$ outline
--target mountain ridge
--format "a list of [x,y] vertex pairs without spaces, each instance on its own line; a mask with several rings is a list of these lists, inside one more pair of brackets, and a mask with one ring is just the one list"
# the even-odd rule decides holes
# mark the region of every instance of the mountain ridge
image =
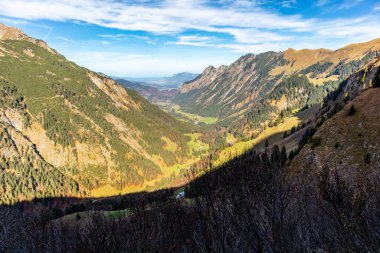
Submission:
[[[187,124],[180,122],[150,103],[136,92],[125,88],[109,78],[79,66],[71,62],[41,41],[26,36],[19,29],[7,28],[1,25],[2,37],[0,41],[0,91],[2,95],[0,99],[0,122],[8,132],[13,132],[12,136],[22,136],[26,140],[16,145],[16,150],[29,150],[31,146],[35,147],[29,152],[25,153],[27,162],[23,163],[16,162],[19,153],[11,151],[13,146],[1,147],[0,156],[4,170],[0,170],[0,188],[8,204],[24,198],[25,188],[10,188],[9,185],[16,180],[13,176],[24,171],[36,171],[39,177],[46,177],[44,170],[39,168],[46,168],[71,179],[72,183],[79,186],[75,193],[91,194],[92,190],[105,186],[121,190],[132,186],[139,189],[144,189],[143,184],[148,181],[158,180],[169,166],[187,161],[192,151],[188,149],[187,143],[191,139],[184,134],[192,132]],[[31,192],[26,196],[30,199],[34,196],[70,195],[74,193],[57,181],[48,180],[49,184],[56,184],[50,191],[46,184],[30,188]],[[11,137],[5,137],[4,142],[13,142]],[[43,158],[39,163],[36,154]],[[169,144],[177,148],[168,149]],[[14,164],[14,168],[10,169],[9,164]]]
[[[173,102],[179,104],[184,111],[205,116],[218,117],[220,125],[236,125],[235,129],[244,129],[245,135],[249,136],[262,129],[267,125],[271,125],[278,120],[283,110],[299,110],[306,106],[310,106],[317,103],[321,103],[327,94],[338,87],[339,83],[372,59],[380,55],[380,39],[375,39],[368,42],[349,45],[337,50],[319,49],[305,49],[299,50],[289,49],[283,52],[267,52],[256,55],[248,54],[243,56],[227,67],[222,66],[218,68],[212,67],[207,67],[198,78],[190,82],[185,83],[181,88],[179,93],[173,98]],[[249,128],[257,129],[252,132]],[[259,121],[254,119],[259,117]]]

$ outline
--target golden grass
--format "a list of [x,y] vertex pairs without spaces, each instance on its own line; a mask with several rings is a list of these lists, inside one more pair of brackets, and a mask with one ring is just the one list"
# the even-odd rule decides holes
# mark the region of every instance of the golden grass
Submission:
[[176,143],[172,141],[168,138],[164,136],[165,137],[161,137],[161,139],[165,142],[164,149],[170,151],[174,153],[174,151],[175,153],[177,149],[177,145]]
[[281,133],[285,131],[289,131],[292,127],[296,126],[301,123],[301,119],[297,116],[293,116],[285,119],[284,122],[274,127],[268,128],[255,139],[243,142],[238,142],[231,146],[224,149],[219,155],[218,159],[214,162],[213,166],[217,166],[221,165],[231,159],[244,153],[249,149],[253,147],[259,143],[272,136]]
[[307,76],[310,83],[311,83],[317,86],[320,86],[329,81],[335,81],[339,80],[338,76],[336,75],[335,75],[325,78],[319,77],[321,78],[310,78],[310,74],[307,75]]
[[[91,191],[91,197],[107,197],[121,194],[125,194],[143,191],[147,191],[156,190],[160,188],[168,187],[169,178],[173,177],[175,178],[179,176],[182,169],[187,169],[193,164],[199,161],[203,156],[199,156],[187,159],[184,163],[171,166],[166,165],[161,157],[157,155],[153,155],[152,157],[154,161],[161,169],[161,175],[154,179],[149,181],[145,181],[142,185],[137,185],[129,186],[121,190],[119,190],[109,185],[106,185],[98,188]],[[191,152],[194,151],[202,151],[200,150],[209,151],[209,145],[199,140],[201,133],[190,133],[185,135],[190,137],[191,139],[187,144]]]
[[199,133],[192,133],[190,134],[185,134],[185,136],[187,136],[191,138],[191,139],[187,144],[190,151],[190,152],[195,151],[207,151],[209,150],[209,146],[208,144],[203,142],[199,140],[199,137],[203,134]]
[[226,137],[226,143],[229,144],[233,145],[234,144],[238,141],[237,140],[232,134],[228,133]]
[[183,111],[179,105],[167,103],[156,103],[163,109],[165,109],[165,111],[169,112],[172,110],[173,110],[178,114],[179,114],[188,120],[192,121],[193,122],[202,122],[209,125],[211,124],[215,124],[218,120],[218,118],[214,117],[204,117],[199,115],[186,112]]
[[130,193],[142,191],[145,189],[144,186],[144,185],[137,186],[137,185],[130,186],[125,188],[121,190],[119,190],[109,185],[107,185],[91,190],[91,197],[107,197],[121,194],[125,194]]

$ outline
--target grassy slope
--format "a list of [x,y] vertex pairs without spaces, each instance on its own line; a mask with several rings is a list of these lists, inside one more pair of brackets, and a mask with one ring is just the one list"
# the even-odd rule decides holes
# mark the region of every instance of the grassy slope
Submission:
[[259,136],[252,140],[247,141],[237,142],[230,146],[224,149],[219,155],[218,159],[214,162],[214,166],[218,166],[228,161],[233,158],[242,154],[249,149],[254,147],[259,149],[264,147],[265,140],[268,140],[269,144],[272,145],[276,144],[279,145],[285,145],[289,151],[290,150],[296,148],[301,136],[292,135],[284,140],[283,135],[285,131],[290,131],[292,127],[295,127],[309,118],[313,117],[319,108],[318,104],[317,106],[297,113],[293,116],[285,118],[284,122],[276,126],[268,128],[262,132]]
[[200,122],[205,124],[210,125],[217,123],[218,119],[217,117],[204,117],[200,115],[187,112],[183,111],[179,105],[169,103],[165,103],[161,102],[162,103],[157,103],[162,109],[169,113],[174,112],[173,114],[179,118],[180,119],[194,123]]
[[167,187],[179,185],[184,179],[184,175],[187,169],[193,164],[197,162],[201,159],[203,155],[207,154],[209,149],[209,145],[199,140],[202,134],[200,133],[192,133],[190,134],[184,134],[190,138],[187,144],[189,152],[189,158],[184,162],[169,166],[162,165],[161,168],[162,173],[156,178],[152,180],[148,180],[140,185],[126,187],[120,190],[115,188],[108,185],[95,189],[91,191],[91,197],[106,197],[120,194],[124,194],[143,191],[149,191]]
[[[243,131],[247,137],[251,135],[252,126],[243,126],[236,122],[249,113],[254,113],[253,118],[260,118],[261,123],[276,119],[281,110],[290,107],[299,109],[308,104],[314,104],[322,102],[325,95],[337,86],[339,80],[345,79],[356,70],[378,54],[380,49],[380,38],[369,42],[350,45],[335,51],[323,49],[309,50],[297,50],[290,49],[278,55],[266,53],[255,56],[249,55],[242,57],[231,65],[217,78],[213,79],[211,75],[207,79],[208,72],[204,72],[205,80],[214,80],[202,85],[200,89],[196,88],[191,90],[190,86],[199,87],[196,80],[186,84],[186,92],[179,94],[172,100],[181,105],[183,111],[220,117],[218,121],[223,126],[237,123],[236,132]],[[280,97],[273,100],[272,92],[278,92],[287,95],[292,91],[287,90],[277,91],[275,87],[285,80],[294,75],[305,74],[311,84],[305,95],[297,91],[294,98],[287,96],[286,103],[281,103]],[[253,121],[255,130],[260,128],[257,122]],[[309,101],[306,96],[313,96]],[[305,69],[309,69],[306,74]],[[311,92],[308,90],[316,90]]]
[[[43,115],[43,111],[48,111],[58,121],[51,125],[55,127],[65,125],[64,129],[52,130],[58,139],[67,138],[71,144],[67,146],[59,142],[54,148],[59,148],[64,152],[76,149],[77,143],[106,148],[110,151],[112,160],[114,165],[113,172],[121,175],[111,179],[109,175],[109,165],[103,163],[98,166],[89,166],[81,167],[81,164],[71,164],[81,171],[81,180],[100,180],[100,184],[114,184],[122,174],[125,184],[132,185],[145,179],[158,176],[162,168],[148,157],[155,154],[163,159],[166,164],[170,165],[186,161],[188,137],[183,134],[191,131],[189,126],[176,120],[171,116],[163,112],[156,106],[152,105],[135,92],[127,90],[128,97],[123,98],[126,106],[120,106],[109,96],[92,82],[88,76],[89,70],[78,66],[58,54],[52,54],[45,49],[27,41],[0,41],[0,44],[4,56],[0,57],[0,86],[16,86],[19,92],[25,99],[28,111],[34,124],[40,124],[47,120]],[[110,122],[106,115],[112,115],[116,122]],[[145,154],[139,152],[134,143],[142,148]],[[169,139],[171,141],[169,151],[166,147]],[[125,132],[118,129],[124,127],[129,129]],[[47,161],[55,162],[50,157],[46,156]],[[68,174],[71,168],[64,168]],[[104,175],[95,178],[93,174]],[[26,49],[33,54],[25,53]],[[114,125],[121,122],[122,125]],[[174,145],[178,147],[174,150]],[[105,82],[109,81],[105,78]]]

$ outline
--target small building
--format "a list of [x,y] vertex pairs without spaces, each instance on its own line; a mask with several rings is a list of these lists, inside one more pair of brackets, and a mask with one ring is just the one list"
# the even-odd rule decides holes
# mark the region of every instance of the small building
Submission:
[[177,200],[182,199],[185,197],[185,192],[183,191],[181,192],[179,192],[176,196],[176,198]]

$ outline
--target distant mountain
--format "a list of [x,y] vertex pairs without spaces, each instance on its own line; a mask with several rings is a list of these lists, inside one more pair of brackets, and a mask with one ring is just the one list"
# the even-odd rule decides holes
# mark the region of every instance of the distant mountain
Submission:
[[136,92],[125,88],[106,76],[96,73],[67,60],[44,42],[30,37],[18,29],[0,25],[0,189],[0,203],[11,203],[22,200],[29,200],[36,197],[69,196],[87,195],[94,190],[103,187],[110,193],[130,187],[140,189],[146,181],[162,178],[163,168],[186,161],[189,154],[187,142],[191,139],[183,134],[192,132],[189,127],[150,103]]
[[149,78],[151,77],[143,78],[137,78],[129,77],[121,78],[126,80],[138,82],[145,83],[158,88],[167,88],[165,89],[172,88],[178,88],[184,83],[190,81],[194,79],[199,75],[197,74],[196,74],[188,72],[183,72],[174,75],[170,77],[159,77],[153,78],[155,77]]
[[127,80],[121,79],[116,79],[116,81],[125,87],[136,91],[145,98],[154,103],[161,102],[168,102],[178,93],[178,89],[172,88],[165,88],[161,87],[159,88],[151,86],[148,85],[150,84],[138,82],[132,82]]
[[208,117],[219,117],[219,124],[227,126],[235,125],[235,130],[241,132],[248,136],[254,136],[266,127],[277,124],[284,116],[302,108],[322,102],[326,95],[337,88],[340,82],[369,62],[374,58],[380,55],[380,38],[369,42],[350,45],[335,51],[323,49],[297,51],[293,49],[289,49],[283,52],[268,52],[256,55],[251,54],[245,55],[229,66],[222,66],[218,68],[210,66],[197,78],[184,84],[177,95],[173,98],[173,102],[179,104],[184,111]]

